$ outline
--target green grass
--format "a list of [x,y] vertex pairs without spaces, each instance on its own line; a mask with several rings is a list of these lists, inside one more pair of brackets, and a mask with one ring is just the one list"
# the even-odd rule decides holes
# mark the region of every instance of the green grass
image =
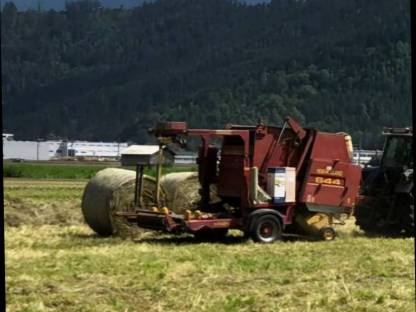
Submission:
[[89,179],[99,171],[107,167],[104,165],[84,165],[66,164],[24,163],[3,163],[3,177],[21,178],[42,179]]
[[[197,167],[195,166],[164,166],[162,170],[162,174],[174,173],[175,172],[182,172],[197,171]],[[146,168],[144,172],[146,174],[155,177],[156,175],[156,167],[152,167],[150,168]],[[134,168],[131,170],[135,170]]]
[[49,201],[62,200],[71,200],[74,198],[81,198],[83,191],[83,189],[74,188],[70,189],[63,187],[54,187],[52,188],[45,188],[32,190],[18,189],[10,189],[6,191],[5,197],[6,199],[13,198],[23,198],[28,199]]
[[[3,177],[8,178],[19,178],[42,179],[89,179],[99,171],[108,167],[107,165],[91,164],[60,164],[38,163],[17,163],[3,162]],[[163,168],[163,173],[190,171],[195,171],[197,167],[179,166],[167,166]],[[156,176],[156,167],[145,168],[145,174]],[[126,169],[135,170],[135,167],[126,168]],[[114,163],[110,166],[114,167]]]
[[69,180],[57,180],[53,181],[49,180],[42,181],[30,179],[6,179],[4,184],[4,195],[6,199],[18,198],[28,200],[37,200],[46,202],[64,200],[76,200],[81,199],[87,180],[67,181]]
[[[44,225],[29,222],[18,227],[5,226],[6,304],[9,311],[241,311],[415,311],[415,294],[414,239],[369,238],[353,227],[331,242],[290,241],[267,245],[260,245],[244,239],[235,231],[221,243],[200,243],[190,235],[175,236],[148,232],[134,240],[124,240],[116,237],[102,238],[97,236],[79,219],[74,218],[71,224]],[[8,200],[27,200],[39,203],[39,218],[49,209],[57,213],[68,205],[67,216],[80,212],[80,195],[85,181],[39,181],[8,179],[5,183],[5,194]],[[10,205],[5,207],[5,214],[10,209]]]

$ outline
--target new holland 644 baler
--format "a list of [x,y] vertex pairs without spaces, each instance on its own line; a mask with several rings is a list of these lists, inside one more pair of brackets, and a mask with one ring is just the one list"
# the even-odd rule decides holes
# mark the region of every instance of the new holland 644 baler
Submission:
[[[229,125],[224,130],[188,129],[185,122],[168,122],[158,123],[151,131],[158,139],[160,147],[157,181],[160,179],[163,149],[168,144],[185,144],[188,137],[200,137],[202,141],[198,156],[198,170],[201,198],[197,211],[186,211],[182,214],[175,213],[167,207],[160,207],[158,194],[152,207],[141,207],[138,199],[134,211],[117,213],[131,222],[136,223],[140,227],[176,233],[188,232],[197,235],[216,237],[225,235],[229,229],[239,229],[257,242],[269,243],[279,239],[286,234],[299,235],[306,234],[318,236],[326,240],[332,240],[336,235],[333,225],[345,215],[352,215],[360,185],[361,171],[359,166],[352,164],[352,146],[350,137],[344,133],[326,133],[311,129],[304,129],[291,118],[286,118],[282,127],[267,126],[262,124],[255,126]],[[216,185],[217,195],[221,198],[221,202],[214,205],[210,204],[210,187],[212,183]],[[140,179],[142,170],[138,170],[136,191],[138,192],[136,198],[140,197]],[[221,142],[220,149],[213,143]]]

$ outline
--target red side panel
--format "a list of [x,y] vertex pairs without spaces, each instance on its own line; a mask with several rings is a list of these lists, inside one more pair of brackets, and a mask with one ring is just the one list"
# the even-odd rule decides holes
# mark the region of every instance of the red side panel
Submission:
[[[256,139],[254,143],[253,161],[252,166],[259,168],[259,185],[266,190],[267,186],[267,169],[270,167],[297,167],[300,158],[303,151],[303,147],[296,146],[294,143],[296,141],[296,137],[291,129],[287,128],[281,133],[282,129],[277,127],[260,127],[256,129]],[[310,131],[306,131],[308,136],[312,135]],[[277,143],[280,137],[279,145]]]
[[199,151],[198,164],[199,180],[202,185],[205,183],[216,183],[218,179],[217,174],[217,164],[218,156],[217,158],[218,149],[214,147],[210,146],[207,149],[207,153],[204,158],[204,149],[201,147]]
[[350,162],[351,160],[347,149],[344,135],[330,133],[318,132],[316,135],[311,156],[309,157],[312,159],[320,159],[337,160],[346,162]]
[[245,179],[244,174],[244,162],[245,158],[244,153],[244,146],[242,141],[237,137],[226,137],[223,146],[221,153],[221,160],[219,164],[219,171],[218,194],[223,197],[241,197],[241,194]]
[[361,176],[361,167],[352,164],[347,148],[344,135],[318,132],[316,135],[304,179],[304,184],[300,193],[299,201],[315,207],[350,208],[354,207],[358,194]]
[[221,161],[219,167],[219,175],[218,192],[220,196],[227,197],[240,197],[245,178],[244,175],[244,156],[239,156],[221,155]]
[[335,162],[329,159],[311,159],[305,178],[305,183],[300,195],[300,202],[328,206],[338,207],[340,206],[352,208],[355,204],[361,176],[361,168],[348,162]]

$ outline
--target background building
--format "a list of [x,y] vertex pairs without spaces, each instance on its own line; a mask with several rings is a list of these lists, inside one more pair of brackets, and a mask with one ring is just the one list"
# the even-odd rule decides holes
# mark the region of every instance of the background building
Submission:
[[14,135],[12,134],[4,133],[2,134],[3,140],[3,141],[8,140],[8,141],[13,140],[14,140]]
[[[3,134],[3,159],[26,160],[35,160],[44,161],[54,159],[71,157],[80,158],[119,158],[123,155],[126,161],[134,161],[134,165],[138,162],[156,164],[158,145],[134,145],[128,146],[128,143],[110,142],[69,141],[60,140],[42,141],[13,141],[13,134]],[[165,154],[165,163],[171,163],[187,165],[188,164],[195,164],[197,157],[195,153],[178,148],[174,146],[167,146]]]
[[115,158],[121,155],[121,150],[127,147],[128,143],[108,142],[69,141],[62,141],[58,140],[50,141],[13,141],[13,134],[7,134],[3,133],[3,159],[39,160],[49,160],[54,158],[67,157],[78,157]]
[[3,159],[10,159],[33,160],[48,160],[52,157],[49,156],[49,145],[47,142],[25,141],[13,141],[3,140]]

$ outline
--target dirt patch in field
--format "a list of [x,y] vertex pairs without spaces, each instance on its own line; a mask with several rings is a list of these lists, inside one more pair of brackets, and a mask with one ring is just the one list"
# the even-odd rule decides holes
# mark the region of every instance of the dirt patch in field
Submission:
[[32,200],[16,198],[4,198],[4,225],[9,226],[34,225],[42,225],[46,224],[55,225],[61,224],[66,225],[82,224],[83,222],[79,201],[61,201],[63,202],[55,201],[46,203]]

